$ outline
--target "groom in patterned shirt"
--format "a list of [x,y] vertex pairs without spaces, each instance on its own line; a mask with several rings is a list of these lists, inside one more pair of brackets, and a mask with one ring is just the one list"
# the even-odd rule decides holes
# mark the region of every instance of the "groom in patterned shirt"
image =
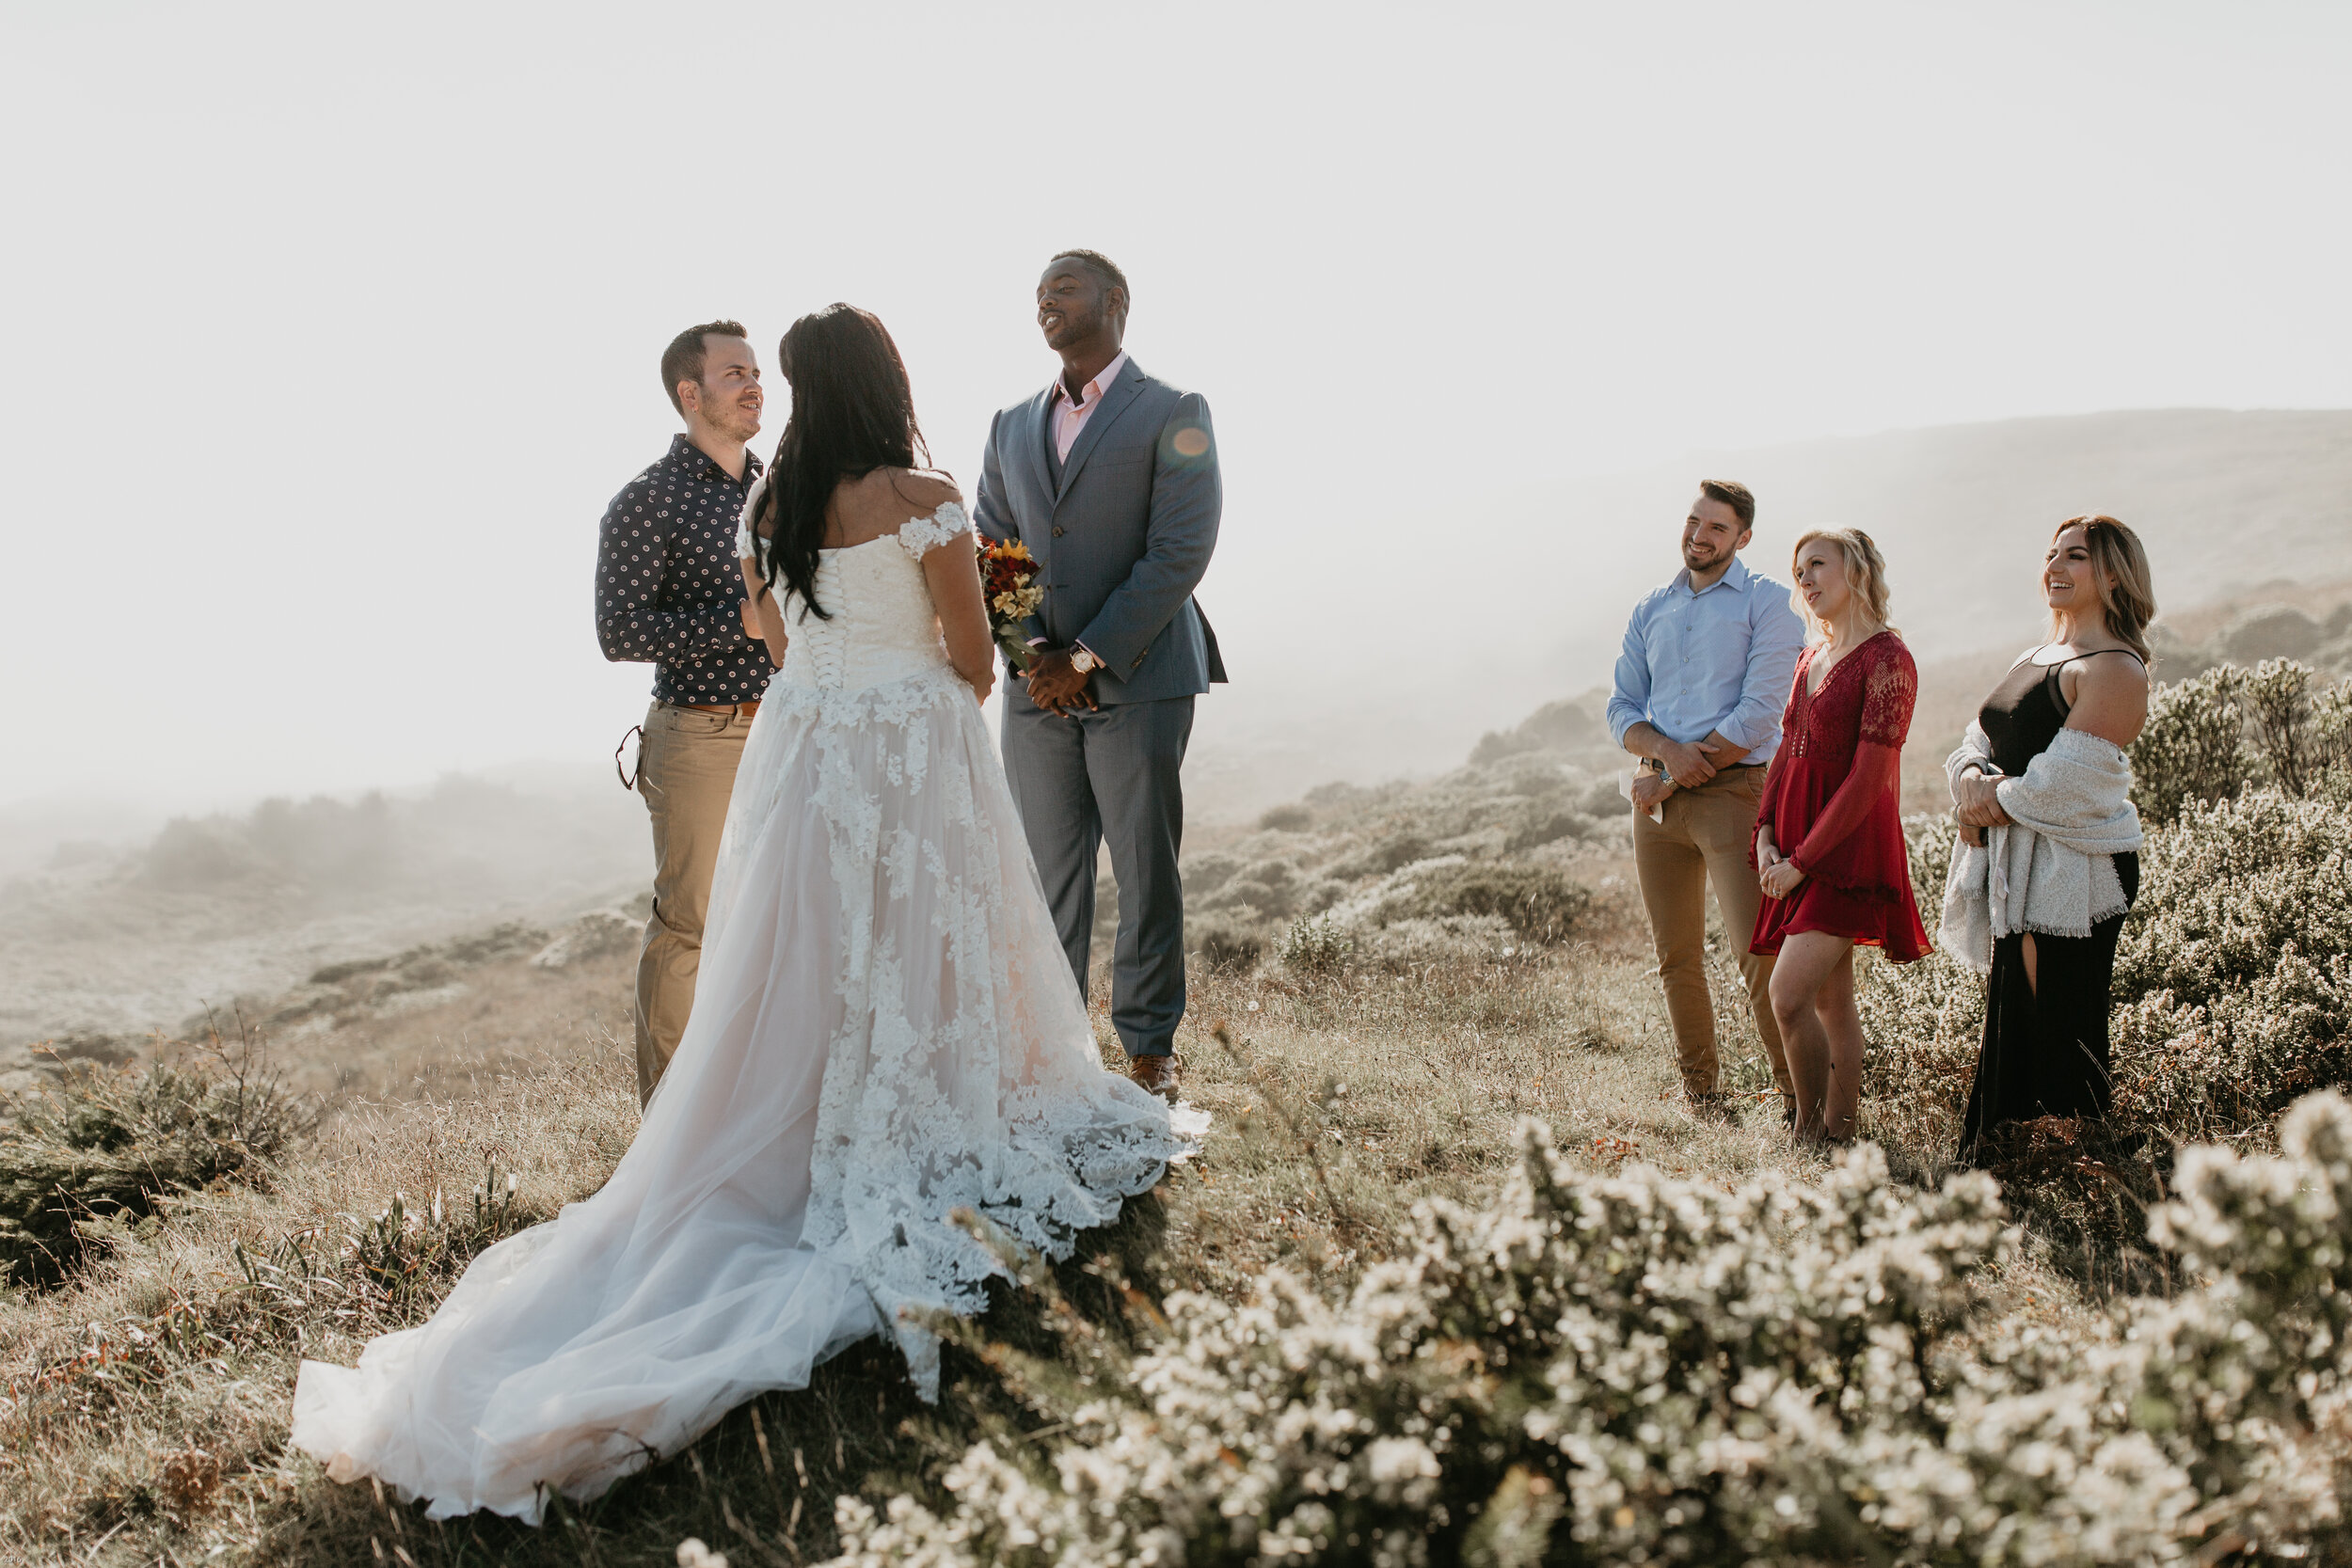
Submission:
[[713,871],[738,763],[771,669],[754,608],[747,599],[734,547],[739,512],[760,462],[746,448],[759,429],[763,397],[755,356],[739,323],[716,321],[690,328],[674,340],[660,359],[664,388],[687,427],[665,454],[619,491],[602,519],[596,578],[596,633],[607,659],[654,663],[653,702],[644,721],[636,785],[650,810],[656,862],[654,904],[636,976],[634,1028],[640,1103],[649,1100],[681,1036],[692,1004]]

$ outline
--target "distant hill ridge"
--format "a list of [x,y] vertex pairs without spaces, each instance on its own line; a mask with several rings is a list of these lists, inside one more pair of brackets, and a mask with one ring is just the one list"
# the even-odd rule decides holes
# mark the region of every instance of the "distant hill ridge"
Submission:
[[1864,527],[1888,556],[1899,622],[1936,653],[1963,653],[2005,641],[1990,632],[2039,625],[2034,572],[2052,528],[2066,516],[2094,510],[2122,517],[2149,546],[2160,602],[2175,612],[2214,600],[2238,598],[2276,580],[2337,579],[2352,573],[2352,411],[2187,410],[2116,412],[1931,428],[1726,454],[1720,459],[1760,494],[1759,546],[1778,546],[1759,563],[1785,578],[1785,550],[1804,526]]
[[[2038,564],[2054,525],[2075,513],[2105,511],[2133,525],[2150,547],[2159,601],[2169,616],[2265,601],[2297,603],[2323,619],[2298,585],[2352,578],[2352,411],[2160,409],[2005,420],[1693,454],[1617,475],[1565,478],[1465,499],[1445,515],[1345,522],[1352,548],[1327,558],[1295,626],[1318,683],[1306,702],[1282,667],[1260,668],[1236,635],[1235,684],[1202,701],[1189,775],[1208,815],[1237,817],[1335,777],[1368,783],[1465,755],[1482,734],[1509,728],[1543,704],[1608,681],[1629,603],[1675,571],[1677,524],[1700,477],[1736,478],[1756,489],[1760,506],[1750,564],[1784,582],[1795,536],[1808,526],[1864,528],[1889,559],[1894,617],[1923,665],[2012,655],[2041,636]],[[1435,540],[1466,590],[1462,604],[1397,583],[1395,562],[1426,551]]]

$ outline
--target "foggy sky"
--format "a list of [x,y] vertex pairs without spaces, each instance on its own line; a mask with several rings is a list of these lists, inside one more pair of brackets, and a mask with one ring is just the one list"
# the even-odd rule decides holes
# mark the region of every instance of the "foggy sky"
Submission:
[[[1543,7],[453,6],[0,6],[0,168],[11,241],[0,253],[7,615],[0,617],[0,695],[15,735],[0,801],[122,796],[198,810],[262,793],[398,784],[523,759],[600,760],[643,709],[651,672],[597,656],[589,600],[596,516],[676,429],[655,364],[671,333],[714,314],[745,320],[766,361],[792,316],[841,297],[879,311],[899,341],[936,457],[971,484],[989,416],[1052,374],[1029,309],[1039,265],[1069,245],[1118,257],[1136,285],[1130,352],[1214,405],[1227,483],[1226,533],[1204,594],[1236,675],[1221,722],[1380,692],[1406,633],[1473,657],[1480,577],[1553,574],[1573,604],[1579,548],[1483,550],[1479,501],[1696,451],[1960,420],[2129,406],[2352,406],[2352,214],[2339,196],[2351,141],[2339,109],[2352,8],[2136,4]],[[1321,562],[1409,548],[1393,595],[1317,592]],[[789,395],[774,377],[765,452]]]

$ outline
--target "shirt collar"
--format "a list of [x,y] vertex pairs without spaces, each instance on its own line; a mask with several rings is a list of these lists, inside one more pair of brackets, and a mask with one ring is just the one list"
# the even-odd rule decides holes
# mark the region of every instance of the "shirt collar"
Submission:
[[1687,566],[1678,571],[1674,583],[1693,598],[1717,587],[1726,588],[1735,593],[1744,593],[1753,578],[1741,558],[1735,555],[1730,565],[1723,576],[1708,590],[1693,591],[1691,587],[1691,573]]
[[740,483],[729,475],[718,463],[692,442],[687,434],[681,432],[674,435],[667,460],[693,469],[707,469],[711,476],[727,483],[746,485],[762,472],[762,465],[756,453],[746,448],[746,470]]
[[[1128,355],[1122,350],[1093,378],[1085,385],[1089,396],[1082,407],[1091,408],[1116,381],[1127,363]],[[1049,408],[1070,400],[1063,376],[1057,374],[1054,379]]]

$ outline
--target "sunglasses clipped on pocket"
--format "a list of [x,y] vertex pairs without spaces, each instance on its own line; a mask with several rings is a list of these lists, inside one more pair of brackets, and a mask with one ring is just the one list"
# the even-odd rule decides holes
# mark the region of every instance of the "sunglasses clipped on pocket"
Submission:
[[[625,734],[613,754],[616,772],[622,786],[632,793],[636,790],[636,773],[642,771],[642,758],[644,733],[640,724]],[[636,770],[623,763],[623,753],[627,752],[633,737],[639,742]]]

